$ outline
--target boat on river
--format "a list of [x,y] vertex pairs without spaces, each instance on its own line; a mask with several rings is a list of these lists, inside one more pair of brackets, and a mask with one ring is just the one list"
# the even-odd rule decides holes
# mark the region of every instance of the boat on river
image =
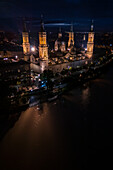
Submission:
[[49,96],[48,101],[52,101],[58,98],[58,95],[54,95],[56,96],[50,97]]
[[40,100],[37,100],[37,101],[30,103],[29,102],[29,107],[32,107],[38,105],[40,102]]

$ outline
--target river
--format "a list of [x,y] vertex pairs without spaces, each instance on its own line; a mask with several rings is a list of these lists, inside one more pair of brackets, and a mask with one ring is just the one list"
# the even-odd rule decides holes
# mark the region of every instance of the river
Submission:
[[19,118],[16,122],[13,127],[9,129],[5,136],[4,136],[0,142],[0,170],[63,170],[67,169],[71,170],[76,169],[76,170],[87,169],[103,169],[104,167],[107,169],[113,169],[113,163],[112,165],[113,155],[112,157],[113,149],[113,64],[111,64],[102,75],[98,78],[87,83],[85,87],[83,86],[73,89],[59,99],[55,101],[48,103],[43,103],[43,109],[38,111],[37,106],[29,108],[26,111],[22,112]]

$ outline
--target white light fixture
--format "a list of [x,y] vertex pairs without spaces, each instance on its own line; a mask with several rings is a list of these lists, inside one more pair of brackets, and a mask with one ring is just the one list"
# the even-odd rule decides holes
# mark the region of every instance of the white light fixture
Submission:
[[31,51],[34,52],[35,52],[35,47],[31,47]]

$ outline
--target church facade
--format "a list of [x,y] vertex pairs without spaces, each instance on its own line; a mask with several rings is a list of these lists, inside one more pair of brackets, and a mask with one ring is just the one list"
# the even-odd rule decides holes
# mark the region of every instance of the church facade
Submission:
[[[62,34],[61,29],[58,34],[58,38],[55,42],[54,47],[54,55],[56,54],[56,57],[50,54],[48,54],[48,53],[47,34],[44,28],[44,23],[42,19],[41,22],[41,26],[39,34],[39,45],[38,49],[39,49],[38,61],[37,65],[34,61],[33,55],[31,55],[30,48],[29,38],[28,33],[27,31],[23,31],[22,35],[23,37],[23,52],[25,56],[32,56],[33,60],[29,60],[33,62],[31,62],[32,68],[35,68],[35,71],[42,73],[43,71],[49,69],[54,71],[55,69],[55,72],[59,72],[63,70],[61,69],[65,69],[69,67],[77,67],[78,65],[85,64],[85,62],[87,59],[91,59],[91,58],[93,54],[94,43],[94,39],[93,24],[91,26],[91,30],[88,35],[87,50],[88,51],[84,54],[80,53],[81,54],[76,54],[76,49],[74,43],[74,34],[72,25],[69,33],[69,37],[67,46],[67,50],[66,48],[66,44],[63,40],[62,38]],[[26,61],[28,59],[27,57]],[[81,60],[83,61],[80,61]]]
[[93,24],[92,22],[91,29],[91,30],[88,35],[87,49],[87,53],[86,54],[88,58],[91,58],[93,56],[94,42],[94,33],[93,28]]
[[23,51],[24,55],[26,55],[30,53],[30,46],[29,39],[29,35],[27,31],[25,21],[23,25],[23,30],[22,34],[23,42],[22,47],[23,45]]

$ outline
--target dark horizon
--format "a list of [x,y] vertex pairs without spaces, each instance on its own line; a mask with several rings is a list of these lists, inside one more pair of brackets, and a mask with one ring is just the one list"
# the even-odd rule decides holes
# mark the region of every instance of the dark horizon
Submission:
[[[44,21],[48,23],[49,23],[49,25],[45,24],[46,27],[57,27],[61,26],[62,27],[66,26],[72,22],[74,23],[74,29],[77,31],[89,31],[91,21],[93,18],[94,22],[95,31],[110,32],[112,32],[113,28],[113,4],[110,0],[106,1],[98,0],[100,1],[88,0],[85,1],[81,0],[61,0],[63,1],[58,0],[54,0],[54,2],[50,0],[37,1],[35,0],[25,0],[21,1],[17,0],[6,0],[5,2],[3,1],[0,2],[0,19],[1,23],[0,30],[19,31],[21,30],[19,20],[23,18],[23,17],[30,18],[35,18],[35,22],[36,20],[39,22],[41,14],[45,15],[44,16]],[[40,23],[36,24],[33,23],[32,28],[32,30],[34,30],[40,25],[38,24]],[[55,20],[59,21],[56,25],[52,25],[57,22]],[[34,19],[32,19],[32,22],[34,22]]]
[[[74,32],[89,32],[90,30],[91,23],[91,19],[76,19],[76,21],[69,20],[57,19],[49,19],[45,17],[44,20],[44,22],[46,30],[53,31],[57,29],[58,30],[60,26],[63,30],[69,31],[71,26],[71,23],[73,23]],[[23,18],[28,18],[26,22],[27,27],[29,32],[38,32],[38,31],[40,28],[40,19],[37,19],[37,22],[34,22],[32,18],[33,17],[28,17],[22,16],[24,17],[17,17],[19,18],[14,17],[6,18],[0,18],[1,23],[0,27],[0,31],[15,32],[22,32],[22,22]],[[111,21],[107,20],[105,25],[102,23],[105,22],[101,20],[101,26],[103,27],[100,27],[100,20],[98,19],[93,19],[94,21],[94,32],[113,32],[113,25],[109,22]],[[41,16],[37,17],[38,18]],[[103,20],[105,20],[104,18]]]

